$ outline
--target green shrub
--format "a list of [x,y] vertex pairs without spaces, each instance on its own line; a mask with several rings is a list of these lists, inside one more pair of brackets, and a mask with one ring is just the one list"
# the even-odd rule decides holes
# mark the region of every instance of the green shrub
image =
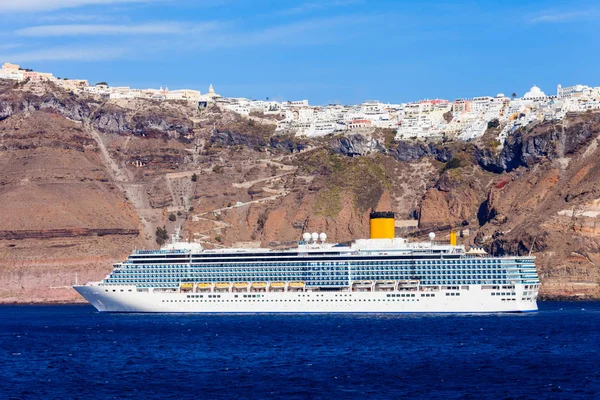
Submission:
[[162,229],[161,227],[157,227],[155,234],[156,238],[156,241],[159,245],[163,245],[168,238],[168,233],[165,227],[163,225]]
[[495,139],[492,139],[488,141],[488,146],[492,148],[495,148],[501,145],[502,144],[499,140]]
[[451,169],[455,169],[461,167],[462,163],[460,159],[456,157],[454,157],[446,163],[444,167],[442,172],[444,172]]
[[498,128],[500,125],[499,119],[495,118],[490,121],[489,121],[487,125],[487,129],[489,129]]

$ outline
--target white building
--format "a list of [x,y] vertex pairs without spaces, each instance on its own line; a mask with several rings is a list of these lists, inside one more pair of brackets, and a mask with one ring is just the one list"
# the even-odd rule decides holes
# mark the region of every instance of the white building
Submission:
[[199,102],[212,103],[216,102],[222,99],[222,96],[216,93],[212,84],[211,85],[210,83],[209,88],[207,93],[203,95],[200,95],[198,100]]
[[309,106],[309,101],[307,100],[301,100],[299,101],[289,101],[285,102],[285,106],[290,107],[305,107]]
[[110,88],[106,85],[96,85],[94,86],[87,86],[83,88],[83,92],[95,95],[108,96],[110,95]]
[[557,98],[561,99],[574,97],[574,96],[578,97],[583,95],[586,89],[591,89],[587,86],[581,85],[568,86],[563,88],[561,84],[557,84]]
[[67,79],[57,79],[55,82],[57,85],[62,87],[67,90],[72,90],[74,91],[79,90],[84,91],[85,88],[90,86],[89,85],[87,80]]
[[133,90],[129,87],[111,87],[109,97],[111,99],[133,99],[138,98],[143,96],[140,90]]
[[24,79],[23,74],[23,72],[18,70],[6,69],[5,70],[4,68],[0,70],[0,79],[5,79],[10,80],[21,81]]
[[523,96],[524,101],[525,100],[530,100],[535,101],[546,100],[547,96],[546,95],[540,88],[535,85]]
[[471,103],[471,112],[476,113],[483,113],[487,111],[490,106],[491,102],[493,101],[493,97],[487,96],[482,96],[478,97],[474,97]]
[[200,91],[188,89],[184,89],[176,90],[169,91],[167,87],[167,89],[164,93],[166,100],[170,100],[189,101],[198,102],[201,95]]

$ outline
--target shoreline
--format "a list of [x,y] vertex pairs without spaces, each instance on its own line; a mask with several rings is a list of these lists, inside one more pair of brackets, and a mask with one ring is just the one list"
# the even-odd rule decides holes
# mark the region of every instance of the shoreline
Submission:
[[[44,299],[28,298],[24,296],[25,298],[14,297],[6,299],[0,299],[0,306],[31,306],[38,305],[42,306],[65,305],[89,305],[89,303],[83,298],[79,296],[68,296],[71,298],[65,298],[66,296],[61,299]],[[572,302],[596,302],[600,301],[600,296],[597,297],[592,295],[583,295],[579,293],[570,295],[563,293],[559,294],[549,295],[548,293],[540,294],[537,300],[539,302],[557,301]]]
[[88,302],[82,299],[81,301],[66,300],[44,301],[18,301],[4,302],[0,301],[0,307],[5,306],[21,306],[19,305],[28,306],[38,305],[42,306],[65,305],[90,305]]
[[[38,302],[34,301],[24,302],[0,302],[0,307],[7,306],[56,306],[65,305],[74,306],[78,305],[83,306],[91,306],[87,301],[83,300],[81,301],[43,301]],[[554,298],[548,298],[538,299],[538,303],[551,302],[568,302],[572,303],[595,302],[600,302],[600,298],[591,298],[569,297],[558,297]]]

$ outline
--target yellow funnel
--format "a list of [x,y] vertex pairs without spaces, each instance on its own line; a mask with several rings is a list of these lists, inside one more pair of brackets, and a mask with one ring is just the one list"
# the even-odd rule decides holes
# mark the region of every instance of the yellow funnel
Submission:
[[455,246],[457,245],[457,235],[456,231],[451,231],[450,234],[450,245]]
[[393,239],[395,236],[395,221],[393,212],[371,212],[370,217],[370,239]]

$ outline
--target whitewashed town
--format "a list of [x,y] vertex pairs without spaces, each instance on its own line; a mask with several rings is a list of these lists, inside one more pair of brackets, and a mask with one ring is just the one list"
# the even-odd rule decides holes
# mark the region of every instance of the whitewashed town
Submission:
[[92,85],[86,80],[59,78],[50,73],[38,72],[22,68],[18,64],[4,63],[0,71],[0,79],[23,81],[48,81],[74,93],[101,96],[116,100],[148,99],[158,101],[184,101],[198,104],[199,109],[214,105],[245,116],[272,116],[277,122],[276,132],[308,137],[316,137],[336,133],[384,128],[396,131],[396,139],[411,140],[473,140],[483,135],[492,121],[500,130],[497,138],[501,141],[517,128],[536,122],[548,120],[561,120],[568,112],[584,112],[590,110],[600,110],[600,87],[592,87],[580,84],[562,87],[559,83],[554,94],[547,94],[535,85],[520,98],[517,94],[474,97],[470,99],[425,99],[414,102],[393,104],[370,100],[358,105],[346,105],[332,104],[324,106],[311,106],[308,100],[290,101],[257,100],[244,98],[223,97],[216,93],[211,83],[207,93],[203,94],[199,90],[185,89],[171,90],[167,88],[151,89],[138,89],[127,87],[112,87],[103,82]]

